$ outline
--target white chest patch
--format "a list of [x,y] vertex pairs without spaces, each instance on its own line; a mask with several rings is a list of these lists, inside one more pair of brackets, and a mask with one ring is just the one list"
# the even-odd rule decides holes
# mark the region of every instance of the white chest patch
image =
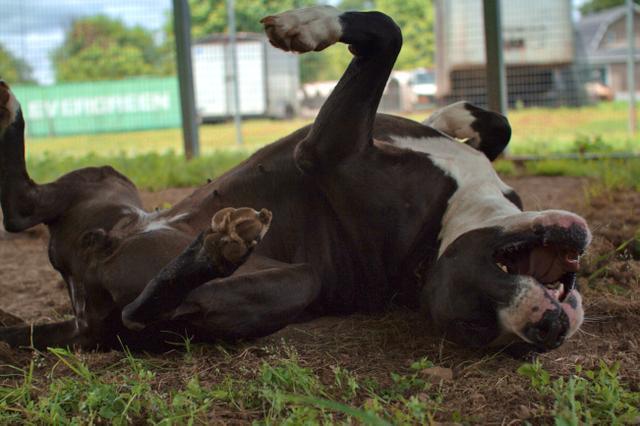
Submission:
[[128,212],[132,212],[136,214],[137,218],[135,228],[141,233],[153,232],[154,231],[171,229],[173,224],[187,216],[187,213],[182,213],[175,216],[160,216],[161,213],[155,212],[150,213],[138,208],[128,208]]
[[428,154],[436,166],[456,181],[458,187],[450,199],[442,221],[442,226],[439,238],[441,242],[439,253],[439,257],[452,242],[464,233],[477,229],[499,225],[509,218],[522,212],[505,197],[504,193],[513,190],[501,180],[484,154],[464,144],[445,137],[439,138],[411,138],[393,137],[396,146],[407,149]]

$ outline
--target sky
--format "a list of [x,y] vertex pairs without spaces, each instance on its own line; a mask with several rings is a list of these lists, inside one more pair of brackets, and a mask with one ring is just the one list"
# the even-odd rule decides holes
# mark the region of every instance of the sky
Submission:
[[[50,59],[50,52],[62,43],[64,38],[64,31],[74,19],[81,17],[102,14],[122,19],[127,25],[140,25],[154,32],[159,32],[171,9],[171,0],[1,0],[2,10],[0,17],[0,43],[16,56],[25,60],[32,66],[36,80],[44,85],[54,83],[54,75]],[[572,0],[576,6],[586,0]]]
[[128,25],[140,25],[152,31],[160,31],[171,9],[171,0],[1,0],[2,10],[0,17],[0,43],[16,56],[26,60],[32,67],[37,81],[44,84],[54,83],[54,75],[49,56],[51,51],[62,43],[64,38],[64,31],[75,18],[102,14],[122,19]]

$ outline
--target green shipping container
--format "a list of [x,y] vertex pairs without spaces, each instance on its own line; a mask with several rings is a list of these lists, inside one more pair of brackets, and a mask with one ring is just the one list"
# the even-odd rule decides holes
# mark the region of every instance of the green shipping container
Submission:
[[124,80],[57,84],[52,86],[12,86],[13,91],[20,101],[27,124],[28,135],[36,137],[142,130],[179,127],[181,123],[178,82],[174,76],[167,78],[138,78]]

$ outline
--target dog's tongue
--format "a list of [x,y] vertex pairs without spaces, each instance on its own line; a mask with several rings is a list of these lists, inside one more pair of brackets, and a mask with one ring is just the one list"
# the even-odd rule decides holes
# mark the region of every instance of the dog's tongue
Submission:
[[551,246],[535,247],[530,253],[528,257],[524,255],[518,262],[518,273],[531,276],[541,283],[551,283],[557,281],[567,272],[576,272],[579,267],[578,253],[573,250],[569,250]]

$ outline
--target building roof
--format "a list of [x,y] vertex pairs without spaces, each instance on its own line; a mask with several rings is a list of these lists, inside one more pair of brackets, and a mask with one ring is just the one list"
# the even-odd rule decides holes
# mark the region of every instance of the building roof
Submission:
[[[622,18],[626,15],[627,6],[623,5],[591,14],[583,16],[576,26],[578,36],[579,50],[588,56],[592,56],[596,54],[602,40],[610,25]],[[635,5],[635,12],[640,15],[640,6]]]

